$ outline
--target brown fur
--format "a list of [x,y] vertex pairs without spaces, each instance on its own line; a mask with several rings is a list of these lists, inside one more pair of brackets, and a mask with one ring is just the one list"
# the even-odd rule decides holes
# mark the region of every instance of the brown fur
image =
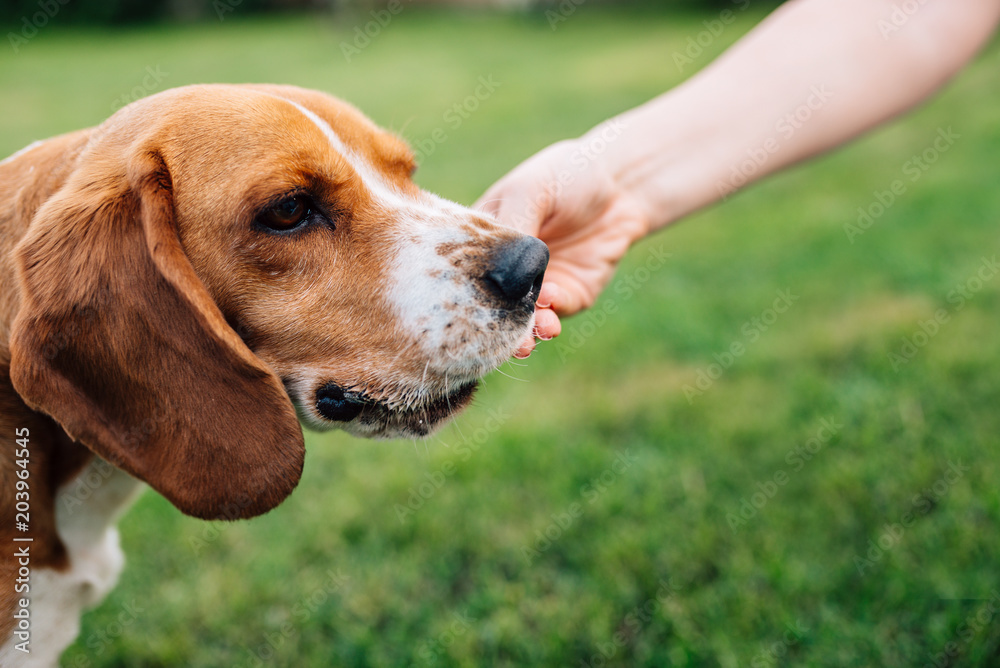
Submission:
[[16,276],[16,266],[13,249],[27,233],[32,216],[42,203],[62,186],[89,135],[87,130],[54,138],[34,150],[30,168],[16,168],[16,162],[0,165],[0,319],[0,448],[0,541],[5,547],[0,565],[0,643],[12,630],[16,596],[13,588],[18,565],[13,558],[15,530],[15,488],[17,467],[15,463],[16,429],[27,428],[30,434],[31,534],[32,563],[34,567],[65,568],[65,551],[56,533],[53,501],[56,488],[81,469],[90,456],[90,450],[72,442],[52,419],[29,408],[13,388],[10,379],[10,331],[14,315],[19,310],[21,291]]
[[[30,428],[32,568],[65,568],[66,555],[55,529],[54,493],[96,453],[155,488],[185,513],[204,518],[232,517],[252,517],[273,508],[295,489],[305,457],[302,433],[282,380],[300,366],[318,361],[377,398],[393,398],[373,368],[419,375],[423,364],[399,354],[414,345],[413,335],[386,322],[381,295],[386,279],[383,257],[391,240],[384,220],[393,213],[379,209],[351,166],[334,152],[318,128],[281,98],[296,101],[337,128],[338,135],[401,193],[414,193],[412,154],[403,142],[377,128],[354,108],[320,93],[282,86],[193,86],[163,93],[125,108],[99,127],[56,137],[0,166],[0,510],[0,543],[10,547],[14,532],[15,428]],[[252,217],[276,197],[300,187],[319,194],[336,226],[285,239],[255,231]],[[0,643],[10,634],[15,568],[7,546],[0,561]],[[492,227],[474,219],[471,228]]]

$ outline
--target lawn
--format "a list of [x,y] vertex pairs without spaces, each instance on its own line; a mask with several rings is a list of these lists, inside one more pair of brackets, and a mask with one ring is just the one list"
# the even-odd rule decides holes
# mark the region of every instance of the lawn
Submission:
[[[1000,279],[996,278],[1000,211],[1000,92],[995,45],[938,98],[906,119],[848,148],[751,189],[637,246],[596,308],[567,322],[562,337],[488,378],[471,410],[428,442],[366,442],[337,433],[309,434],[305,476],[289,500],[261,519],[215,525],[187,518],[151,491],[119,523],[128,564],[112,596],[85,617],[79,641],[64,655],[63,666],[168,666],[246,668],[260,666],[1000,666],[1000,558]],[[598,13],[583,5],[551,29],[544,15],[501,18],[403,10],[364,44],[349,21],[328,18],[245,19],[237,8],[218,23],[98,32],[48,28],[0,60],[0,156],[32,140],[99,122],[129,98],[201,81],[275,81],[322,89],[349,99],[378,122],[407,136],[423,156],[417,180],[427,188],[467,204],[521,158],[674,86],[749,29],[761,14],[743,13],[681,71],[674,59],[713,17]],[[890,206],[876,206],[897,179],[906,185]],[[932,148],[939,131],[957,135],[944,152]],[[930,150],[935,160],[914,173],[911,159]]]

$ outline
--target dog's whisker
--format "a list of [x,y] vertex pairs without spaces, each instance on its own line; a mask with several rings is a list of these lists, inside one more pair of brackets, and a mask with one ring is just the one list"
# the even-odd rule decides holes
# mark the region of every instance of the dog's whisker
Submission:
[[502,368],[496,368],[496,372],[506,377],[519,382],[530,382],[529,380],[516,377],[504,372]]

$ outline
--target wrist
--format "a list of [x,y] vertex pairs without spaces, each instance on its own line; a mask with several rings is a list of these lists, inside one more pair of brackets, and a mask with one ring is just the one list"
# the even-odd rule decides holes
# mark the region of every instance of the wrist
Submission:
[[[579,138],[582,149],[599,158],[602,165],[619,190],[645,213],[649,232],[653,232],[718,199],[720,195],[714,186],[719,179],[712,174],[718,163],[717,147],[720,133],[717,128],[714,133],[704,118],[683,118],[683,92],[679,89],[600,124]],[[671,123],[664,123],[663,118],[671,118]]]

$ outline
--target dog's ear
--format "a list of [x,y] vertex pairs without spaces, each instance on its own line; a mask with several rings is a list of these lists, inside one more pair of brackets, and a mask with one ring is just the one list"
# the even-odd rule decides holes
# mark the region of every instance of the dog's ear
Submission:
[[249,350],[228,324],[196,274],[182,247],[174,215],[172,184],[169,171],[155,150],[139,150],[123,166],[87,157],[61,190],[36,213],[28,233],[16,249],[21,304],[11,334],[11,377],[15,388],[29,406],[52,416],[70,435],[113,464],[150,484],[184,513],[208,519],[251,517],[270,510],[290,494],[300,479],[304,457],[303,437],[293,406],[275,374]]

